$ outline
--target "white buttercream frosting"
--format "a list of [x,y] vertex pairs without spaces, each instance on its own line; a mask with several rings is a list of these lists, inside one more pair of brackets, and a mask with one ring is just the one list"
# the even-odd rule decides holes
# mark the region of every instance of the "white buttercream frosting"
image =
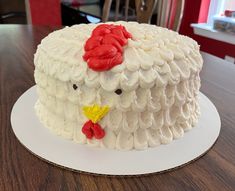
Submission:
[[[109,71],[101,72],[96,72],[88,68],[87,64],[82,57],[84,53],[83,47],[86,41],[90,37],[92,30],[98,25],[92,24],[87,24],[77,25],[53,32],[43,39],[36,52],[34,61],[35,65],[35,81],[36,81],[39,99],[35,107],[38,116],[44,125],[60,136],[71,139],[79,143],[95,146],[126,150],[135,149],[143,149],[169,143],[174,139],[182,137],[185,131],[190,129],[196,124],[200,112],[198,104],[198,96],[200,85],[200,80],[199,73],[202,67],[202,58],[200,54],[198,44],[193,40],[170,30],[152,25],[143,24],[139,24],[135,22],[118,22],[114,24],[121,24],[125,26],[128,32],[132,33],[133,39],[128,39],[128,43],[124,48],[124,60],[122,64],[114,67]],[[88,120],[81,111],[83,106],[92,104],[107,105],[111,108],[108,114],[99,122],[104,129],[106,133],[104,138],[100,140],[93,139],[89,141],[81,131],[83,124]],[[122,95],[114,94],[116,89],[122,89]],[[73,88],[73,83],[78,87],[75,91]]]

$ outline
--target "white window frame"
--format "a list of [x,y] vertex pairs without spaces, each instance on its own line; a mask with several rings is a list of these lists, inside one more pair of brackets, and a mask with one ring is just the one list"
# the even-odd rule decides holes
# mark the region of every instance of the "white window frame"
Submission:
[[222,9],[223,11],[224,6],[223,6],[225,1],[223,0],[211,0],[208,14],[207,23],[208,25],[212,26],[213,24],[213,16],[216,15],[221,12]]

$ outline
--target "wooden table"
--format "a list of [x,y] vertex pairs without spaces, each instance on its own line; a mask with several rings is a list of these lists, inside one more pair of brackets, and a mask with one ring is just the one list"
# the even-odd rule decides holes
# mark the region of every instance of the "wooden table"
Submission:
[[201,91],[208,96],[217,108],[221,116],[222,126],[220,135],[216,143],[210,151],[202,157],[194,162],[185,166],[166,173],[135,177],[120,177],[98,176],[74,172],[57,167],[41,160],[33,155],[22,146],[16,138],[11,128],[10,119],[11,110],[16,100],[29,88],[35,84],[33,76],[34,65],[33,64],[33,55],[40,40],[55,28],[12,25],[0,25],[0,191],[8,191],[12,190],[17,191],[51,190],[55,191],[60,190],[162,190],[235,190],[235,82],[234,78],[235,74],[235,66],[215,57],[204,53],[203,56],[205,61],[203,69],[201,73],[202,81],[202,86]]

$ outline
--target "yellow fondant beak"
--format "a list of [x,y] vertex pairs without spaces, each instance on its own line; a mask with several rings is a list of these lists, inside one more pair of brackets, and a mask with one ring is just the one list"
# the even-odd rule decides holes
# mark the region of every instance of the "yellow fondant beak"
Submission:
[[102,119],[108,112],[110,108],[108,107],[110,106],[100,106],[96,104],[95,104],[91,106],[85,106],[83,107],[83,111],[84,115],[94,123],[96,123]]

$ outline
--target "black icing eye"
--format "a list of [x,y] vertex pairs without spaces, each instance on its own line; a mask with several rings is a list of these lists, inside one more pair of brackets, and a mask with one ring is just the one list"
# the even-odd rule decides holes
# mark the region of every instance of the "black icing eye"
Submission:
[[73,84],[73,89],[76,90],[78,88],[76,84]]
[[122,90],[121,89],[117,89],[116,91],[115,89],[115,93],[118,95],[121,95],[122,94]]

